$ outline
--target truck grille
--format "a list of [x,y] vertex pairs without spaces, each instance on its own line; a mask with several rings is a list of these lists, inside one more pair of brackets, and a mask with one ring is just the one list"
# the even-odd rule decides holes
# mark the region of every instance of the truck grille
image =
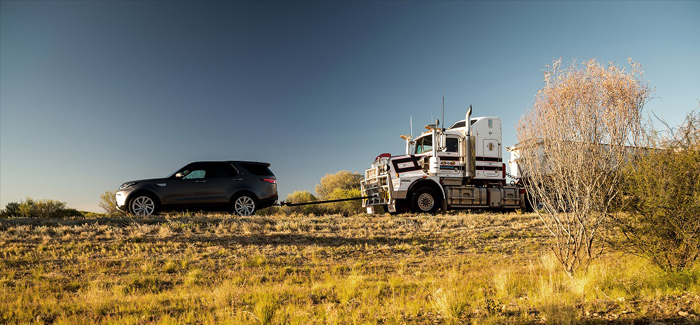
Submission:
[[371,169],[367,169],[365,173],[365,179],[371,179],[376,178],[377,170],[376,168],[369,168]]
[[361,186],[362,196],[371,196],[373,198],[363,199],[363,207],[389,204],[390,196],[390,184],[389,175],[385,173],[379,172],[379,167],[373,167],[365,171],[365,178],[361,182]]

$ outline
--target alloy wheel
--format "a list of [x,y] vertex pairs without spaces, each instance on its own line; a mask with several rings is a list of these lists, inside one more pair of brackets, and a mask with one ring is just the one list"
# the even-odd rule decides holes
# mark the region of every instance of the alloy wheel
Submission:
[[243,216],[247,216],[252,215],[255,211],[255,201],[251,197],[243,195],[237,198],[234,204],[234,211],[239,215]]
[[148,216],[152,215],[155,209],[155,203],[151,197],[145,196],[139,196],[132,201],[131,206],[131,210],[133,214],[140,216]]

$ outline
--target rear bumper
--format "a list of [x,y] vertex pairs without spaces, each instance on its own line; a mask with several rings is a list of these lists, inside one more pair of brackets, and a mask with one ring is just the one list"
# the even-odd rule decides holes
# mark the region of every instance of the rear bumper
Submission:
[[265,199],[260,199],[258,203],[259,206],[258,209],[262,209],[275,205],[275,204],[278,200],[278,196],[276,195],[275,195]]

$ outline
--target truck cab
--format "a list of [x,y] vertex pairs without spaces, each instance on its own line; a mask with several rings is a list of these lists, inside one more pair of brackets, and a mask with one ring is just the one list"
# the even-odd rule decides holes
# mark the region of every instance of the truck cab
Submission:
[[365,173],[365,177],[361,182],[363,196],[372,196],[363,200],[363,206],[367,208],[368,213],[377,213],[381,208],[390,213],[410,211],[417,213],[433,213],[440,209],[446,210],[461,208],[524,208],[524,191],[514,186],[506,186],[505,177],[505,165],[502,159],[502,134],[500,118],[493,116],[471,118],[471,106],[464,120],[456,122],[449,128],[439,128],[437,123],[426,126],[427,131],[414,139],[407,135],[401,136],[406,142],[406,154],[398,156],[380,155]]

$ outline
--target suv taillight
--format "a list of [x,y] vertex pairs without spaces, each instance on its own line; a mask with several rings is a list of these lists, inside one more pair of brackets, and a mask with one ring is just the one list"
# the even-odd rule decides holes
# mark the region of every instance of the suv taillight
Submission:
[[276,179],[272,178],[265,178],[261,180],[268,182],[272,184],[276,184]]

